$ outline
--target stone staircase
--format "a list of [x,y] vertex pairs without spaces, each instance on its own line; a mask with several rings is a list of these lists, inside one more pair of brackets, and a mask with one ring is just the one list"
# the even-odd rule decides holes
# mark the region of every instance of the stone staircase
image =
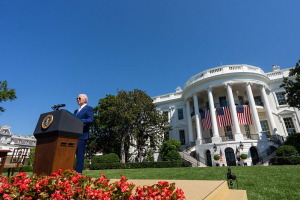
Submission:
[[183,160],[190,162],[192,167],[206,167],[205,161],[206,160],[198,155],[196,155],[196,158],[193,157],[189,154],[194,151],[195,151],[195,145],[192,145],[188,148],[187,148],[184,150],[180,152],[179,152]]

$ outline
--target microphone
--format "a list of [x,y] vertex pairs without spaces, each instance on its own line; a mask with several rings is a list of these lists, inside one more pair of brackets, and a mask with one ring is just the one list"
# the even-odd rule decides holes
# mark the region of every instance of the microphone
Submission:
[[51,107],[54,111],[59,110],[60,107],[65,107],[65,104],[59,104],[57,105],[53,105],[55,106]]

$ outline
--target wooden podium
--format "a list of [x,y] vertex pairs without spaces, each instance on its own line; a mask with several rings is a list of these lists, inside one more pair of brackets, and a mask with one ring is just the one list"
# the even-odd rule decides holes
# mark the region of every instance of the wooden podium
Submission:
[[84,125],[83,121],[78,118],[68,111],[63,109],[47,113],[41,114],[35,130],[34,135],[37,140],[34,165],[33,172],[39,175],[43,173],[49,175],[53,172],[57,171],[61,168],[64,170],[73,168],[74,160],[77,147],[78,139],[82,134]]

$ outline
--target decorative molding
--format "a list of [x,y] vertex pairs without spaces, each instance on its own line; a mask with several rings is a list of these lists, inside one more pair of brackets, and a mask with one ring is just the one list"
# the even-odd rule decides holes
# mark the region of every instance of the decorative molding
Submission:
[[233,82],[231,81],[229,82],[227,82],[223,83],[225,88],[228,88],[226,87],[230,85],[231,87],[233,84]]
[[209,91],[207,90],[213,91],[213,90],[212,86],[210,86],[204,89],[206,90]]

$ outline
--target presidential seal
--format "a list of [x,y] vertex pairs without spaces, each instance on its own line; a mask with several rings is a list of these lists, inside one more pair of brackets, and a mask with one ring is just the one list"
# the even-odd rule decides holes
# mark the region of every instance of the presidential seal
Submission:
[[53,115],[49,114],[51,115],[48,115],[43,119],[42,126],[43,129],[46,129],[52,124],[53,120]]

